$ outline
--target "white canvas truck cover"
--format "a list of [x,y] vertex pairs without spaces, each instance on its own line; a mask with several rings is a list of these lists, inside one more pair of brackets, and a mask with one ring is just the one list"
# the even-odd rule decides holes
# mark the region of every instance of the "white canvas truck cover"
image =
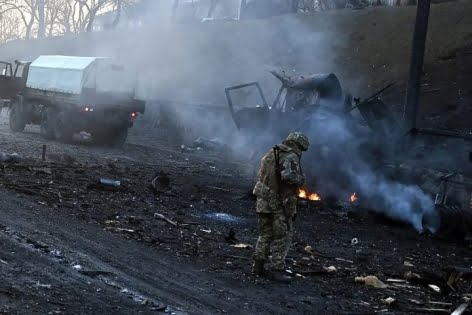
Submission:
[[48,91],[76,94],[80,94],[84,88],[96,89],[97,92],[112,92],[132,94],[134,95],[136,75],[125,71],[124,67],[114,64],[110,58],[92,57],[60,56],[40,56],[31,63],[26,86],[30,88]]

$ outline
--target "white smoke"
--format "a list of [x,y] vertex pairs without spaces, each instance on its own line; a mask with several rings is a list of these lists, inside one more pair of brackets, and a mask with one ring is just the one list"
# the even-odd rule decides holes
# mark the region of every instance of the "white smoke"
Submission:
[[[381,168],[389,162],[381,157],[376,161],[375,156],[368,151],[379,145],[374,135],[369,129],[351,121],[349,117],[329,111],[322,110],[314,115],[310,129],[309,134],[312,145],[304,161],[306,171],[315,178],[322,193],[337,197],[343,200],[351,193],[356,192],[362,199],[362,205],[393,219],[407,222],[420,232],[426,228],[434,233],[440,226],[433,199],[417,186],[395,182],[389,179],[382,173]],[[387,141],[379,144],[388,152],[390,145]]]

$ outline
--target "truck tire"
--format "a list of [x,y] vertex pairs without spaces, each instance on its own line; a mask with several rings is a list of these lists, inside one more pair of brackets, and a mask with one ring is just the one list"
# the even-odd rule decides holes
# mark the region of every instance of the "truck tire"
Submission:
[[128,127],[124,127],[105,131],[98,131],[93,133],[93,139],[94,143],[98,145],[111,147],[116,148],[121,148],[126,141],[128,133]]
[[63,111],[57,114],[56,122],[54,128],[54,137],[59,141],[65,143],[70,143],[72,142],[74,133],[72,128],[70,126],[70,122],[67,116],[66,112]]
[[124,128],[115,129],[110,140],[111,140],[110,145],[115,148],[120,148],[125,144],[128,134],[128,128],[126,127],[122,127]]
[[42,118],[40,128],[40,133],[43,138],[50,140],[54,140],[55,138],[55,128],[57,121],[57,112],[55,108],[51,107],[50,107],[45,110],[45,111]]
[[9,114],[9,122],[11,131],[15,132],[19,132],[23,131],[26,125],[26,122],[23,114],[21,110],[21,106],[17,103],[15,103],[11,108]]

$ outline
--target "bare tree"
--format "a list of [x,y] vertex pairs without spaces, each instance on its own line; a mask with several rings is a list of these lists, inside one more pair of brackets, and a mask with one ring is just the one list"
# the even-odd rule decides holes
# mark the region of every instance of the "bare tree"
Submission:
[[102,12],[115,11],[115,17],[112,26],[116,27],[125,11],[138,2],[138,0],[0,0],[0,14],[4,13],[15,18],[17,27],[23,34],[26,39],[32,38],[36,35],[39,37],[52,36],[58,34],[88,32],[92,31],[96,15]]
[[22,22],[18,14],[12,10],[7,10],[0,12],[0,43],[4,43],[10,40],[21,38],[22,34],[22,30],[20,26]]
[[25,38],[31,38],[33,26],[36,19],[37,2],[34,0],[2,0],[0,3],[0,10],[3,11],[7,10],[16,13],[20,18],[24,25],[25,33]]
[[[111,0],[113,8],[112,9],[115,14],[114,19],[111,26],[114,30],[118,25],[124,13],[125,14],[131,18],[136,18],[136,12],[134,9],[137,4],[140,3],[139,0]],[[134,17],[133,15],[132,11],[133,13],[134,11]]]
[[66,21],[64,18],[64,13],[67,17],[66,11],[67,13],[67,4],[68,0],[45,0],[45,18],[46,36],[52,36],[58,34],[62,34],[67,33],[66,29],[66,25],[70,25],[70,14]]
[[40,38],[45,37],[46,33],[46,27],[45,22],[46,24],[45,17],[45,0],[37,0],[37,4],[38,24],[38,35],[37,33],[38,38]]
[[83,20],[85,27],[85,31],[90,32],[92,31],[95,18],[98,12],[106,7],[106,6],[111,4],[110,0],[75,0],[80,6],[80,12],[83,16]]

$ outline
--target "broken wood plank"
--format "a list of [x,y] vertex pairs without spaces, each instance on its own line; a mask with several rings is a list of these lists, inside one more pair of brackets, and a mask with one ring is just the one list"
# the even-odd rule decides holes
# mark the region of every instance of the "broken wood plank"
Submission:
[[460,305],[451,315],[461,315],[465,312],[469,305],[468,303],[464,303]]
[[415,309],[411,309],[407,311],[416,312],[423,312],[440,313],[445,313],[449,314],[450,312],[451,311],[446,309],[432,308],[417,308]]
[[175,222],[169,219],[163,215],[158,213],[154,213],[154,218],[157,219],[164,221],[174,226],[175,226],[179,225]]
[[436,305],[440,305],[451,306],[454,304],[447,302],[443,302],[429,301],[428,304]]
[[399,283],[406,283],[409,281],[402,279],[387,279],[386,282]]
[[225,255],[220,257],[227,258],[235,259],[246,260],[250,260],[253,258],[248,257],[233,255]]
[[231,192],[231,190],[229,189],[227,189],[219,187],[210,186],[206,186],[206,188],[216,190],[227,192]]
[[333,271],[330,272],[327,268],[323,268],[323,269],[312,270],[302,271],[297,271],[296,273],[306,276],[319,275],[323,275],[333,273],[335,272]]

